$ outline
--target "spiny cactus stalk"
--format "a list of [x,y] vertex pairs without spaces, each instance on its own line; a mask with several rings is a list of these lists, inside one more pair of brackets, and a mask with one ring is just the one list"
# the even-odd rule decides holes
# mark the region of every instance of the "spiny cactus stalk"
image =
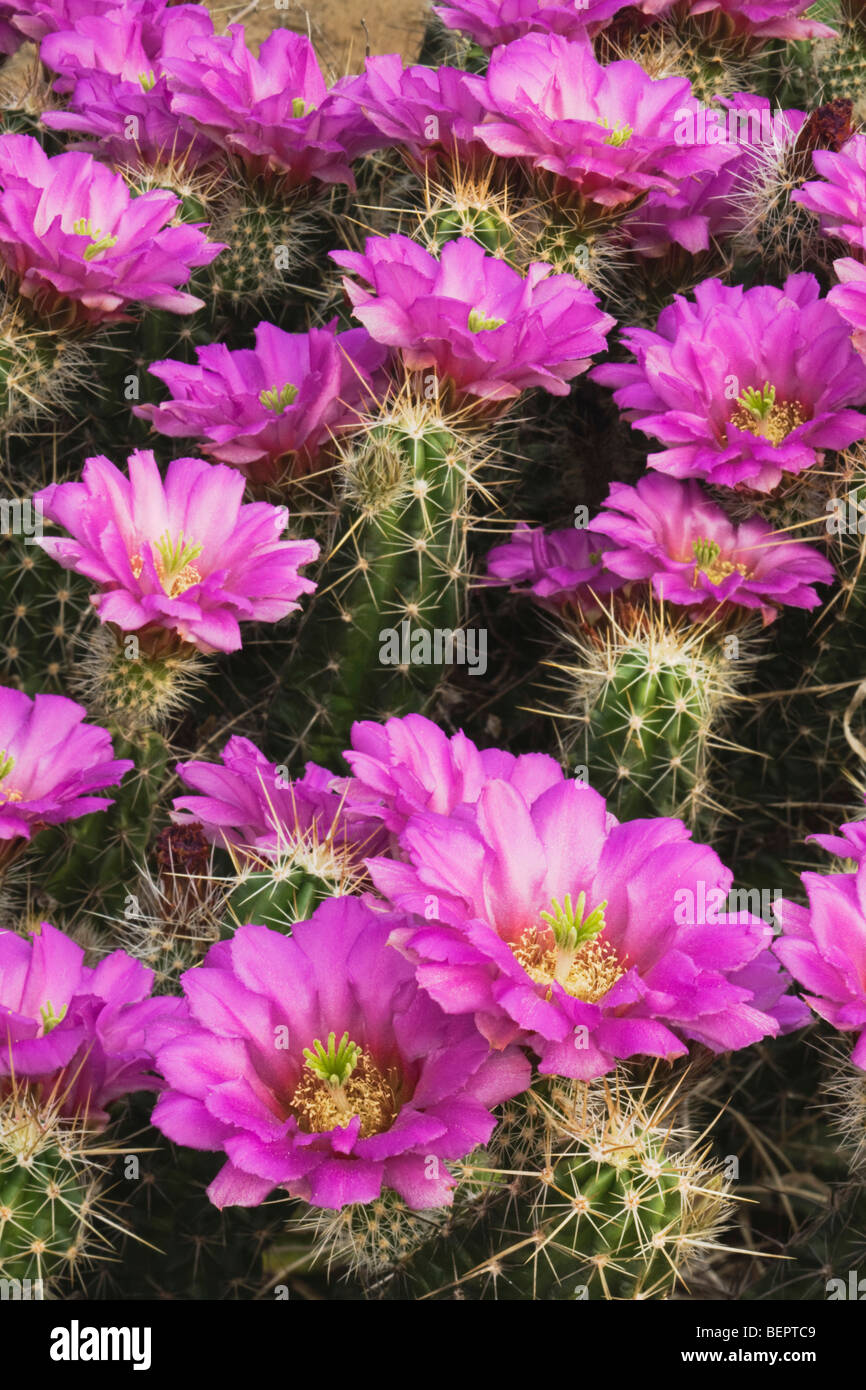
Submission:
[[108,1209],[100,1211],[100,1190],[103,1185],[104,1157],[111,1149],[87,1139],[81,1125],[61,1119],[50,1101],[41,1101],[19,1084],[0,1101],[0,1278],[25,1286],[19,1297],[45,1297],[53,1288],[68,1287],[92,1255],[103,1256],[111,1249],[106,1222],[112,1225]]
[[61,571],[33,541],[43,528],[38,506],[26,495],[6,502],[9,524],[18,534],[5,534],[0,545],[0,579],[6,603],[4,629],[0,643],[0,682],[28,692],[63,690],[74,666],[80,635],[92,625],[85,584],[79,576]]
[[[446,0],[410,32],[395,0],[370,17],[369,54],[301,7],[1,0],[0,52],[0,1282],[35,1280],[58,1299],[324,1301],[824,1300],[847,1274],[864,1219],[866,792],[866,23],[862,0],[686,0],[638,7],[593,0]],[[404,56],[375,50],[399,19]]]
[[170,640],[165,632],[141,635],[121,632],[110,624],[93,629],[85,643],[80,644],[70,685],[96,716],[112,723],[131,737],[166,728],[173,718],[186,708],[206,678],[209,662],[191,645]]
[[565,687],[569,722],[559,729],[572,750],[571,759],[591,785],[604,790],[617,814],[628,820],[660,809],[693,822],[700,812],[715,805],[710,774],[712,751],[723,739],[740,679],[741,636],[729,636],[727,645],[735,660],[726,655],[725,640],[711,628],[678,625],[662,610],[645,616],[624,610],[619,617],[612,610],[609,621],[573,634],[567,659],[556,665],[558,686]]
[[453,425],[435,403],[416,405],[406,401],[369,425],[344,450],[338,478],[343,502],[319,581],[320,595],[309,617],[316,633],[301,629],[303,659],[293,658],[284,669],[270,718],[271,738],[282,749],[295,743],[315,761],[332,764],[346,745],[350,724],[358,717],[385,716],[425,707],[454,659],[454,633],[461,635],[465,604],[469,496],[487,449]]
[[[666,1296],[688,1286],[688,1270],[702,1260],[730,1219],[732,1207],[726,1181],[701,1144],[671,1125],[670,1100],[655,1104],[624,1081],[590,1087],[583,1083],[545,1085],[515,1103],[517,1144],[474,1156],[459,1168],[456,1202],[443,1236],[435,1229],[446,1213],[418,1214],[413,1222],[395,1201],[341,1215],[333,1221],[336,1252],[350,1244],[357,1263],[380,1270],[369,1296],[417,1298],[487,1300],[641,1299]],[[524,1130],[527,1109],[534,1132],[528,1143]]]

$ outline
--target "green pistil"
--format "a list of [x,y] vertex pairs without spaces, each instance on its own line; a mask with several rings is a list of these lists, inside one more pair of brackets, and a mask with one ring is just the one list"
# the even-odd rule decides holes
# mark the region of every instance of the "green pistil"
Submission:
[[90,219],[80,218],[73,223],[73,234],[89,238],[90,243],[85,249],[83,254],[86,261],[91,261],[102,252],[113,247],[118,242],[118,237],[110,235],[103,235],[100,228],[94,230]]
[[362,1047],[350,1041],[348,1032],[344,1033],[338,1046],[335,1033],[331,1032],[328,1036],[327,1049],[319,1039],[314,1040],[312,1049],[304,1049],[303,1055],[310,1070],[336,1092],[340,1090],[350,1078],[362,1054]]
[[744,389],[738,399],[738,403],[746,411],[754,416],[757,421],[768,421],[776,405],[776,388],[766,381],[761,389],[751,388]]
[[546,911],[540,912],[540,917],[553,931],[557,946],[573,952],[582,944],[600,933],[605,927],[604,911],[608,901],[603,901],[584,919],[586,904],[586,893],[582,890],[578,895],[576,907],[572,903],[571,894],[565,894],[562,907],[557,899],[552,899],[552,912]]
[[491,318],[485,317],[484,311],[475,307],[470,312],[468,318],[468,327],[471,332],[491,331],[499,328],[505,323],[505,319]]
[[203,551],[203,544],[185,543],[182,531],[176,540],[172,540],[167,530],[163,537],[154,544],[162,561],[161,581],[170,584],[181,576],[183,572]]
[[283,413],[289,405],[293,404],[299,393],[299,388],[291,383],[286,383],[281,388],[265,389],[259,394],[259,401],[265,408],[279,414]]
[[152,90],[156,84],[157,79],[153,69],[146,72],[139,73],[138,79],[144,92],[148,92]]
[[15,764],[15,759],[6,749],[0,749],[0,783],[13,771]]
[[720,545],[716,542],[705,538],[701,538],[691,543],[697,569],[705,572],[714,567],[720,555]]
[[[633,127],[625,124],[617,124],[611,131],[604,143],[616,147],[621,147],[627,144],[634,132]],[[606,118],[599,118],[598,123],[606,129],[610,129],[609,123]]]
[[43,1035],[49,1034],[63,1019],[67,1011],[67,1005],[63,1006],[59,1014],[55,1014],[50,1000],[47,1000],[45,1005],[41,1006],[40,1010],[43,1028]]
[[295,97],[292,102],[292,116],[295,118],[302,118],[309,114],[314,109],[313,105],[308,103],[303,98]]
[[577,952],[586,943],[600,934],[605,928],[604,912],[608,901],[603,901],[584,918],[586,903],[586,894],[582,890],[578,895],[576,906],[572,904],[571,894],[565,895],[562,906],[556,898],[552,899],[552,911],[544,911],[540,913],[541,920],[552,930],[555,941],[557,959],[555,978],[562,982],[567,980]]

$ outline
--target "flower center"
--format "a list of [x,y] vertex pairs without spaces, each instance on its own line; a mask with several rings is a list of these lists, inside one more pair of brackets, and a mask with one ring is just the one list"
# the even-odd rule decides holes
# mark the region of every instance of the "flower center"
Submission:
[[604,909],[608,906],[605,899],[585,917],[586,893],[580,892],[574,906],[570,895],[566,895],[561,906],[556,898],[552,900],[552,911],[540,912],[541,923],[527,929],[513,949],[515,957],[534,981],[547,987],[546,997],[550,997],[553,983],[558,982],[567,993],[586,1002],[595,1002],[604,996],[626,971],[612,946],[599,938],[605,927]]
[[43,1036],[48,1034],[62,1021],[66,1014],[68,1005],[64,1005],[60,1010],[59,1014],[55,1014],[50,1000],[47,1000],[45,1004],[40,1008],[43,1030]]
[[282,387],[262,390],[259,396],[259,401],[266,409],[271,410],[278,414],[282,414],[296,399],[299,393],[299,388],[291,383],[285,383]]
[[[150,546],[156,572],[164,591],[169,598],[173,598],[202,581],[202,573],[192,562],[200,556],[203,550],[203,544],[185,542],[182,531],[174,541],[167,530],[162,538]],[[134,555],[129,562],[135,579],[140,577],[143,567],[142,555]]]
[[154,71],[150,70],[146,72],[139,73],[138,79],[144,92],[148,92],[152,90],[156,84],[157,79]]
[[763,438],[777,446],[798,426],[804,422],[804,413],[797,402],[776,402],[776,387],[765,381],[762,388],[746,388],[737,399],[730,421],[738,428]]
[[295,118],[302,118],[309,114],[315,109],[312,103],[308,103],[303,98],[297,97],[292,100],[292,116]]
[[490,317],[486,317],[483,308],[472,308],[468,316],[468,327],[471,332],[492,331],[504,325],[505,319]]
[[634,132],[633,127],[623,123],[617,123],[611,130],[609,122],[606,118],[600,117],[597,122],[604,128],[611,131],[604,144],[617,147],[621,147],[627,144]]
[[736,563],[720,559],[720,546],[717,542],[704,538],[700,538],[692,543],[692,549],[695,561],[692,586],[698,587],[699,577],[702,573],[714,584],[721,584],[725,578],[736,572],[744,577],[750,573],[747,566],[741,562]]
[[303,1050],[306,1064],[289,1105],[304,1132],[315,1133],[347,1127],[355,1116],[359,1116],[361,1138],[380,1133],[389,1128],[397,1108],[394,1087],[380,1071],[368,1053],[350,1039],[346,1031],[337,1045],[335,1032],[330,1032],[326,1046],[318,1039],[314,1040],[312,1048]]
[[75,235],[87,237],[89,242],[83,253],[85,261],[91,261],[104,251],[112,248],[118,242],[118,237],[108,234],[104,235],[100,229],[94,229],[90,219],[80,218],[73,223],[73,231]]
[[[0,749],[0,783],[1,785],[13,770],[15,765],[15,758],[4,749]],[[23,799],[22,793],[10,787],[6,788],[0,785],[0,804],[17,802]]]

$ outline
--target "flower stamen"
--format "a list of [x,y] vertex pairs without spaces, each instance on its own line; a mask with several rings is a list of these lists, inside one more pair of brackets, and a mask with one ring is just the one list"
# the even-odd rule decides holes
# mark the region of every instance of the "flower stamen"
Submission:
[[776,387],[767,381],[762,388],[751,387],[744,389],[736,401],[731,419],[736,428],[747,431],[775,445],[780,444],[795,428],[804,423],[805,418],[801,406],[795,402],[777,402]]
[[172,540],[168,531],[152,547],[154,554],[154,564],[161,584],[167,596],[173,598],[201,581],[202,575],[192,562],[200,556],[203,550],[203,544],[184,542],[183,532],[179,533],[177,540]]
[[[15,759],[6,749],[0,749],[0,783],[4,782],[15,766]],[[22,793],[13,789],[0,786],[0,804],[17,802],[23,799]]]
[[290,1101],[290,1107],[304,1132],[315,1133],[347,1127],[355,1116],[359,1117],[361,1138],[380,1133],[389,1128],[397,1108],[394,1086],[380,1071],[370,1055],[344,1033],[338,1045],[335,1033],[330,1032],[326,1046],[317,1038],[303,1053],[306,1065]]
[[262,390],[259,396],[259,401],[266,409],[271,410],[278,414],[282,414],[296,399],[299,393],[299,388],[291,383],[286,383],[281,387]]
[[484,310],[479,308],[472,308],[468,316],[468,326],[470,331],[474,333],[485,331],[492,331],[504,325],[505,319],[490,317],[486,317]]
[[699,538],[692,543],[692,549],[695,561],[692,583],[692,587],[698,587],[700,577],[702,573],[714,584],[721,584],[726,578],[735,573],[745,576],[751,572],[743,562],[734,562],[720,559],[721,548],[719,543],[705,538]]
[[618,123],[611,129],[609,121],[601,116],[597,122],[604,128],[611,131],[604,143],[615,147],[621,147],[627,144],[634,133],[634,127],[624,123]]
[[550,999],[553,984],[558,982],[567,993],[586,1002],[595,1002],[606,994],[626,971],[613,946],[599,938],[606,926],[604,914],[608,901],[602,901],[586,916],[586,892],[580,892],[574,905],[570,894],[564,897],[562,904],[556,899],[552,900],[551,909],[540,913],[540,924],[527,929],[513,948],[515,957],[535,982],[546,986],[546,997]]
[[62,1021],[66,1014],[68,1006],[64,1004],[58,1014],[55,1014],[50,1000],[46,1000],[46,1003],[40,1007],[43,1029],[43,1036],[48,1034]]
[[83,253],[85,261],[91,261],[104,251],[112,248],[118,242],[118,237],[102,233],[101,229],[94,229],[91,220],[82,217],[73,222],[73,231],[75,235],[88,237],[90,243],[85,249]]

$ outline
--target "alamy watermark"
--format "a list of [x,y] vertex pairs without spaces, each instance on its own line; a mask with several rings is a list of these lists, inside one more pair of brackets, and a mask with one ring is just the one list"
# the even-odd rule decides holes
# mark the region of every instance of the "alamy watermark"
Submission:
[[400,628],[384,628],[379,633],[379,663],[388,666],[444,666],[465,665],[470,675],[484,675],[487,670],[487,630],[483,628],[449,629],[414,628],[408,619],[400,623]]
[[43,505],[39,499],[16,499],[0,498],[0,536],[22,536],[26,544],[36,544],[43,537]]
[[777,920],[783,897],[781,889],[732,889],[728,891],[699,880],[694,888],[682,888],[675,891],[673,920],[676,925],[710,925],[731,922],[745,922],[759,916],[769,923]]
[[677,145],[759,144],[772,147],[776,134],[776,121],[787,119],[781,108],[774,113],[769,107],[754,106],[737,109],[720,109],[705,107],[677,109],[674,116],[675,125],[674,140]]

